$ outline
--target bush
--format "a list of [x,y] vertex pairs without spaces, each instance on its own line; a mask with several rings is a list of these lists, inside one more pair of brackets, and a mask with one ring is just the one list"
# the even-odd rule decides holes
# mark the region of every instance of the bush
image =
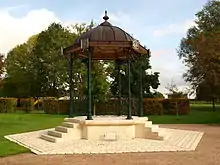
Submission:
[[0,98],[0,113],[8,113],[16,111],[15,110],[16,103],[16,99],[12,98]]
[[43,109],[45,113],[50,114],[59,114],[59,102],[56,100],[47,100],[43,101]]
[[[69,114],[69,100],[44,100],[43,103],[43,109],[45,113],[50,114]],[[75,100],[74,103],[74,109],[73,113],[79,115],[84,115],[87,113],[85,113],[87,105],[85,102],[85,101],[86,100],[82,101]]]
[[164,114],[169,114],[176,115],[174,114],[183,115],[188,114],[190,109],[190,100],[186,99],[165,99],[163,100]]
[[143,102],[143,114],[146,115],[162,115],[163,113],[163,109],[164,111],[163,105],[162,103],[163,99],[144,99]]
[[34,110],[34,99],[30,98],[21,98],[20,101],[20,109],[25,111],[26,113],[30,113],[29,112]]
[[108,101],[102,102],[97,103],[96,108],[96,115],[122,115],[127,113],[127,100],[123,98],[123,100],[122,98],[120,103],[120,100],[116,98],[114,98],[110,99],[106,100]]

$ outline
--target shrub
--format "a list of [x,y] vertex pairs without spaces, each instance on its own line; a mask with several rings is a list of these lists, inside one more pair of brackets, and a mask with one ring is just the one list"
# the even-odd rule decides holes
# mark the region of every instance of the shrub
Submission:
[[29,112],[34,110],[34,99],[30,98],[21,98],[20,101],[20,109],[25,111],[26,113],[30,113]]
[[58,100],[47,100],[43,101],[43,109],[45,113],[52,114],[59,114],[59,104]]
[[[45,113],[52,114],[69,114],[69,100],[44,100],[43,103],[43,109]],[[74,102],[74,109],[73,113],[79,115],[85,115],[86,107],[84,106],[87,106],[84,99],[84,101],[80,101],[76,100]]]
[[163,105],[162,103],[163,99],[144,99],[143,102],[143,114],[146,115],[162,115],[163,113]]
[[164,114],[174,114],[172,115],[176,114],[181,115],[188,114],[190,109],[190,100],[186,99],[165,99],[163,100]]
[[15,110],[16,103],[16,99],[12,98],[0,98],[0,113],[8,113],[16,111]]
[[127,110],[127,100],[123,98],[122,98],[120,103],[120,100],[116,98],[111,98],[113,99],[108,99],[107,101],[103,102],[99,102],[96,106],[96,114],[99,115],[121,115],[126,114]]

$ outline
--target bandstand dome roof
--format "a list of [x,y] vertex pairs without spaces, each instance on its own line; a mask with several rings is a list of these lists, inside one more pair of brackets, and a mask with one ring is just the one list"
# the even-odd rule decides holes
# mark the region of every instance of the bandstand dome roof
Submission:
[[110,41],[111,42],[116,41],[120,42],[121,41],[133,41],[134,39],[130,35],[120,28],[116,26],[111,25],[107,20],[109,19],[108,16],[104,16],[103,18],[105,21],[98,26],[94,28],[89,31],[86,32],[76,39],[75,44],[80,43],[80,40],[88,38],[90,43],[94,41],[97,42],[106,42]]
[[138,41],[136,40],[129,34],[120,28],[116,26],[114,26],[108,22],[109,17],[107,15],[107,11],[105,11],[104,22],[99,25],[96,27],[84,33],[75,40],[73,45],[64,49],[64,54],[74,53],[78,55],[83,57],[87,57],[87,51],[82,47],[83,43],[89,47],[92,48],[92,59],[100,60],[127,59],[129,53],[135,55],[148,54],[149,50],[140,45]]

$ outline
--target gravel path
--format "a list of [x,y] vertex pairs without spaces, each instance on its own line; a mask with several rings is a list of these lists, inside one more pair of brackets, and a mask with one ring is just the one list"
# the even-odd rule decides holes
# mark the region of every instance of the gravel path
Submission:
[[68,165],[72,164],[81,165],[100,165],[105,164],[124,165],[128,165],[132,164],[133,165],[137,164],[144,165],[220,165],[220,126],[200,125],[161,125],[161,127],[174,128],[191,130],[204,132],[204,135],[197,148],[196,151],[178,152],[168,152],[146,153],[137,153],[115,154],[110,154],[88,155],[35,155],[30,153],[26,154],[22,154],[3,158],[0,158],[0,165],[39,165],[37,164],[44,165]]

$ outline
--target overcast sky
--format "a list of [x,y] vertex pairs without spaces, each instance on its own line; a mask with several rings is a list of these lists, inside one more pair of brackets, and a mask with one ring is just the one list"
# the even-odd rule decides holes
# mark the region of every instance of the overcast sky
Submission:
[[0,0],[0,52],[5,54],[16,45],[24,42],[32,35],[38,33],[47,28],[50,23],[55,22],[60,22],[66,25],[74,23],[89,23],[89,21],[93,19],[98,24],[102,22],[102,18],[106,9],[108,12],[109,20],[114,26],[119,26],[140,41],[142,45],[146,45],[152,51],[151,63],[153,71],[157,71],[160,72],[160,80],[161,84],[158,90],[166,93],[165,86],[173,80],[179,87],[183,87],[187,84],[183,81],[182,75],[186,69],[178,58],[176,51],[180,42],[181,38],[185,36],[187,29],[193,25],[195,17],[195,13],[202,9],[207,0],[119,0],[91,0],[37,0]]

